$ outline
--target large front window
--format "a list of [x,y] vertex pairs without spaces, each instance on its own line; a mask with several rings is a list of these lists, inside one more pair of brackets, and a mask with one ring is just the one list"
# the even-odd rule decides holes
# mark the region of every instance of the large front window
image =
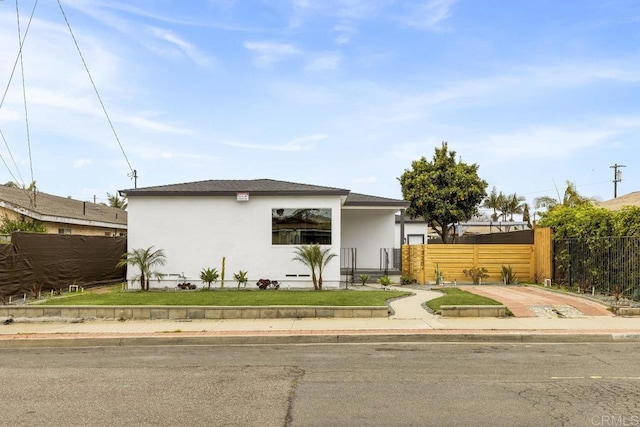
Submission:
[[320,209],[308,208],[306,209],[272,209],[272,244],[277,245],[318,244],[328,245],[331,244],[331,209]]

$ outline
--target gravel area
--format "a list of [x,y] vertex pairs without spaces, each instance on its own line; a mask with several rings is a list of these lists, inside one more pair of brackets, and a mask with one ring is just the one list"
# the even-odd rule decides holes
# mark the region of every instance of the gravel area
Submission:
[[532,305],[526,307],[537,317],[546,317],[550,318],[565,317],[567,318],[584,317],[583,313],[573,307],[566,305]]

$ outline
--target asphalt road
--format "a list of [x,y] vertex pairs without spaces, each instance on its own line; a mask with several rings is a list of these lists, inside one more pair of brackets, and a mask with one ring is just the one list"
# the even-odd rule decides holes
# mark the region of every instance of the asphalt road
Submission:
[[590,344],[386,344],[129,347],[0,349],[0,426],[129,426],[146,425],[193,426],[427,426],[640,426],[640,343]]

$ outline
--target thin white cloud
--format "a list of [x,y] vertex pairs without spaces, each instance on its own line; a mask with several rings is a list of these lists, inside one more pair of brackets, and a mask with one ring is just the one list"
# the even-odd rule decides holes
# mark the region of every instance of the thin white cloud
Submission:
[[278,145],[265,145],[230,141],[222,142],[226,145],[242,148],[261,149],[259,150],[279,151],[292,152],[309,151],[313,149],[317,142],[327,139],[329,135],[321,134],[317,134],[301,137],[299,137],[285,143]]
[[[201,66],[208,66],[212,64],[213,60],[212,58],[202,52],[192,44],[188,42],[173,32],[163,29],[152,27],[151,26],[150,31],[153,36],[162,41],[177,49],[186,56],[192,60],[197,64]],[[157,52],[161,52],[158,49]]]
[[349,43],[354,36],[359,32],[356,27],[352,25],[339,24],[334,26],[333,30],[336,34],[335,42],[340,45],[344,44]]
[[313,73],[329,71],[334,71],[338,69],[341,61],[341,55],[334,53],[327,53],[325,54],[318,55],[308,63],[305,67],[305,71],[308,72]]
[[130,116],[124,116],[118,119],[119,122],[128,124],[143,130],[147,130],[159,133],[163,133],[185,135],[193,135],[193,131],[187,128],[158,121],[142,117]]
[[433,31],[437,31],[441,30],[441,24],[451,16],[451,10],[454,4],[458,0],[430,0],[416,4],[410,4],[403,15],[398,17],[398,20],[404,25],[411,27]]
[[282,43],[259,41],[248,41],[243,44],[245,48],[254,54],[254,62],[257,67],[267,67],[288,57],[297,55],[301,53],[296,47],[290,44]]
[[529,127],[509,132],[488,135],[480,144],[488,155],[499,161],[510,161],[522,159],[532,160],[549,158],[551,159],[568,158],[575,155],[581,151],[604,144],[617,133],[615,129],[604,127],[560,126],[552,126]]

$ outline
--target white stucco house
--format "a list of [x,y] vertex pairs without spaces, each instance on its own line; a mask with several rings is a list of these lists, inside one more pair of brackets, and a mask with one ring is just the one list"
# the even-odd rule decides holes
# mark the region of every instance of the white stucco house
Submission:
[[[323,274],[325,288],[336,287],[348,279],[348,273],[387,268],[382,259],[394,249],[402,247],[395,235],[395,214],[410,205],[406,201],[353,193],[345,189],[263,179],[250,180],[213,180],[122,190],[121,195],[128,198],[128,250],[151,247],[164,250],[168,262],[161,272],[168,274],[161,282],[153,281],[151,287],[173,287],[184,277],[192,283],[199,283],[200,271],[204,268],[217,268],[220,272],[223,256],[226,261],[225,286],[236,286],[232,275],[240,270],[248,271],[249,286],[254,286],[257,280],[263,278],[280,281],[281,287],[312,287],[308,267],[292,259],[297,245],[318,244],[337,255],[327,266]],[[136,272],[129,269],[129,281]],[[130,286],[135,287],[140,284],[130,282]]]

